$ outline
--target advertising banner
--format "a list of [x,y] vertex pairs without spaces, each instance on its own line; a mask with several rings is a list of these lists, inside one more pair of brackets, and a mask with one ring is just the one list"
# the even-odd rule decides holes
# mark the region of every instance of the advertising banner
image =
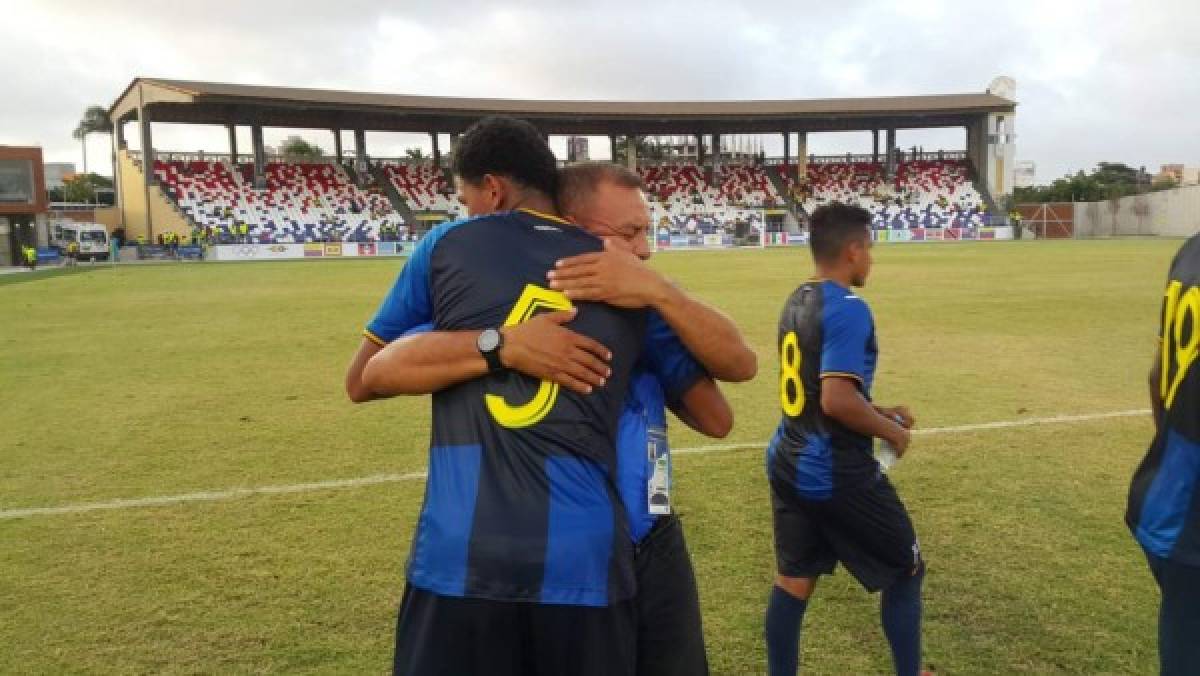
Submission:
[[[220,245],[209,247],[205,257],[211,260],[226,261],[241,261],[295,259],[315,257],[370,257],[402,255],[404,253],[403,242],[347,242],[345,243],[300,243],[248,244]],[[189,247],[178,247],[180,257],[193,255]],[[143,247],[143,249],[152,250],[158,247]]]
[[138,246],[138,256],[139,260],[167,260],[171,258],[170,252],[167,247],[152,245]]

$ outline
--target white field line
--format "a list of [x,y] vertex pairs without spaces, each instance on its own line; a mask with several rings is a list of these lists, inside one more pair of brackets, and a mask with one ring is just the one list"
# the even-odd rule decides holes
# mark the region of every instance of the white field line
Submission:
[[[971,432],[988,430],[1093,421],[1125,417],[1148,416],[1151,412],[1147,409],[1138,409],[1103,413],[1071,415],[1063,415],[1048,417],[972,424],[913,430],[913,436],[919,436]],[[758,448],[766,448],[766,442],[742,443],[718,444],[671,450],[671,454],[697,454]]]
[[[411,472],[400,474],[382,474],[353,478],[284,485],[275,485],[196,492],[191,493],[44,507],[18,508],[0,510],[0,520],[97,511],[162,506],[193,502],[222,501],[258,495],[292,494],[335,489],[352,488],[398,482],[424,480],[426,472]],[[1150,410],[1128,410],[1113,412],[1033,418],[913,430],[915,435],[946,434],[1082,422],[1149,415]],[[764,448],[765,442],[720,444],[674,449],[672,454],[696,454]]]

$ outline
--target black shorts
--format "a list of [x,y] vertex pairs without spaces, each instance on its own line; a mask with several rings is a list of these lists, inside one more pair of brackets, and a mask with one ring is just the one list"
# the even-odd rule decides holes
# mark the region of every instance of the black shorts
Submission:
[[679,519],[673,516],[659,518],[649,534],[637,545],[635,559],[638,593],[636,598],[637,614],[637,676],[704,676],[709,673],[705,648],[699,600],[695,576]]
[[1200,634],[1200,568],[1160,558],[1146,551],[1147,560],[1161,592],[1158,633],[1159,643],[1160,675],[1193,674],[1200,659],[1200,643],[1196,639]]
[[860,488],[838,490],[829,500],[810,500],[801,498],[793,487],[771,481],[776,559],[778,573],[788,577],[811,578],[832,572],[839,561],[870,592],[890,587],[900,577],[916,574],[923,565],[915,530],[904,506],[886,475],[882,475]]
[[556,676],[562,674],[585,676],[634,676],[636,660],[636,612],[633,599],[604,607],[543,604],[442,596],[406,585],[398,617],[393,671],[396,676]]

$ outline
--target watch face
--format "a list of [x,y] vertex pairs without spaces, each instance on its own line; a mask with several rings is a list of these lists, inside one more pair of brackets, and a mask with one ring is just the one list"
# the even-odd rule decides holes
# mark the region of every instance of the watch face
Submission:
[[482,352],[489,352],[494,351],[498,347],[500,340],[500,335],[498,331],[494,329],[487,329],[482,332],[478,339],[478,349]]

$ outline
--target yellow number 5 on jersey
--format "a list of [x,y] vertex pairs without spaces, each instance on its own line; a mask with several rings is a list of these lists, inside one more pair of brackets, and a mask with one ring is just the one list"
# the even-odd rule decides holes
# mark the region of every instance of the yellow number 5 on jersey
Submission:
[[780,358],[781,364],[780,389],[783,412],[790,417],[796,417],[800,415],[804,407],[805,401],[805,395],[801,378],[802,354],[798,344],[798,339],[795,332],[788,332],[782,341]]
[[[1162,359],[1162,398],[1166,408],[1171,409],[1179,387],[1185,379],[1191,365],[1200,355],[1200,287],[1193,286],[1184,294],[1182,282],[1172,281],[1167,289],[1164,308]],[[1184,325],[1191,323],[1189,336],[1184,336]],[[1170,370],[1173,362],[1175,371]]]
[[[493,419],[500,425],[507,428],[522,428],[535,425],[547,415],[555,404],[559,390],[558,384],[542,380],[532,400],[520,405],[509,404],[502,396],[489,394],[484,395],[486,406]],[[564,294],[531,284],[527,284],[505,321],[503,326],[512,326],[528,320],[540,310],[544,309],[552,311],[572,309],[573,305]]]

